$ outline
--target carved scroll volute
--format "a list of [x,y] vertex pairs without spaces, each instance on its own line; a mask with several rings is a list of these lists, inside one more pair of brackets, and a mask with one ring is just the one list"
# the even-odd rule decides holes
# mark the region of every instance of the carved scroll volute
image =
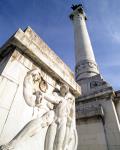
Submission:
[[46,91],[48,87],[47,82],[42,78],[41,74],[41,70],[39,69],[35,69],[33,70],[32,70],[28,72],[27,73],[27,74],[24,79],[23,88],[23,94],[25,101],[30,107],[34,107],[36,106],[38,102],[36,101],[40,101],[42,98],[42,92],[46,92]]

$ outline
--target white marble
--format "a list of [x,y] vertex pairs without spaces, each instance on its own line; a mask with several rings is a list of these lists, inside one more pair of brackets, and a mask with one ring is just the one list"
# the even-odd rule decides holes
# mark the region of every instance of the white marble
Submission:
[[[42,78],[40,69],[35,69],[31,71],[28,71],[24,79],[23,84],[23,93],[24,99],[26,103],[29,107],[33,107],[33,109],[38,109],[37,115],[36,117],[34,113],[33,116],[34,119],[31,120],[26,124],[22,128],[14,137],[13,134],[12,132],[11,135],[13,138],[8,142],[1,146],[2,150],[10,149],[14,149],[23,142],[23,143],[31,137],[35,138],[33,137],[36,135],[45,128],[49,128],[47,129],[47,133],[43,133],[46,140],[44,142],[45,146],[46,147],[42,149],[49,150],[48,145],[51,145],[51,150],[68,150],[66,149],[76,150],[77,146],[77,137],[75,123],[75,110],[74,106],[75,100],[73,95],[69,93],[69,87],[65,85],[62,85],[57,91],[50,94],[46,90],[44,94],[42,91],[42,87],[44,90],[44,86],[48,88],[46,85],[47,83],[42,86],[41,88]],[[54,124],[56,124],[56,131],[54,135],[50,133],[53,133],[52,129],[51,129]],[[5,133],[3,133],[3,138],[5,143],[5,137]],[[4,128],[5,132],[7,131],[6,127],[5,129]],[[41,146],[44,143],[40,143]],[[18,118],[18,113],[17,116]]]
[[[8,150],[13,149],[18,150],[22,148],[24,150],[33,150],[33,146],[35,150],[48,150],[50,145],[52,146],[51,150],[68,150],[76,150],[77,144],[77,138],[75,118],[75,97],[80,94],[80,88],[75,81],[72,73],[70,70],[60,59],[54,52],[51,52],[51,49],[42,43],[45,49],[50,53],[50,58],[41,60],[42,58],[39,53],[43,51],[37,46],[40,41],[35,38],[32,39],[31,43],[29,43],[31,39],[27,39],[29,34],[36,35],[32,30],[33,29],[28,28],[25,32],[19,33],[19,31],[16,33],[15,38],[9,40],[9,41],[1,50],[1,54],[4,58],[0,61],[1,65],[0,88],[0,106],[0,111],[2,115],[0,125],[0,132],[1,130],[0,139],[0,149],[4,150]],[[14,51],[10,53],[4,54],[4,51],[7,51],[8,44],[9,45],[9,49]],[[10,48],[10,44],[13,43],[20,48]],[[24,54],[24,45],[32,49],[25,49],[29,52]],[[53,131],[52,127],[54,126],[54,122],[56,126],[56,131],[52,136]],[[60,67],[57,72],[54,65],[57,65],[60,63]],[[55,63],[50,59],[51,57],[57,59]],[[15,42],[17,38],[22,39],[16,44]],[[65,110],[62,117],[58,112],[62,113],[62,110]],[[65,82],[66,87],[61,89]],[[23,52],[21,53],[20,49],[23,44],[22,50]],[[68,87],[67,93],[65,88]],[[49,68],[45,67],[49,64]],[[61,74],[59,78],[57,74]],[[30,30],[31,33],[26,33]],[[38,63],[36,65],[36,59]],[[36,51],[33,55],[31,54]]]
[[90,77],[95,75],[99,73],[99,70],[98,70],[94,55],[91,43],[87,29],[86,24],[86,16],[83,9],[83,12],[81,7],[80,6],[74,10],[73,11],[70,15],[70,19],[72,20],[74,29],[74,33],[75,51],[76,69],[76,79],[77,81],[87,77]]

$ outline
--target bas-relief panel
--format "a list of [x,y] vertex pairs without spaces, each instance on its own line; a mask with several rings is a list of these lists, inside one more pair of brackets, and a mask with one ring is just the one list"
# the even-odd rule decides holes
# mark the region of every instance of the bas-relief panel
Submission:
[[[19,142],[23,145],[23,149],[31,149],[25,146],[31,147],[35,146],[36,150],[41,148],[42,149],[50,149],[45,145],[51,145],[52,149],[57,150],[62,149],[72,149],[70,150],[76,149],[77,141],[77,136],[75,127],[74,104],[75,100],[73,95],[69,92],[69,94],[65,93],[66,89],[68,90],[69,88],[63,85],[63,89],[49,76],[44,73],[40,69],[36,69],[35,64],[33,70],[29,69],[29,62],[28,65],[28,69],[20,60],[16,60],[9,61],[3,73],[7,77],[14,82],[19,83],[19,86],[16,94],[5,125],[4,130],[1,137],[1,144],[9,143],[7,145],[3,145],[0,149],[9,149],[12,147],[20,149],[18,145]],[[38,84],[38,75],[42,76],[41,77],[41,84]],[[53,94],[53,90],[55,89],[55,85],[57,90],[56,95]],[[71,100],[68,106],[67,99]],[[41,134],[36,130],[40,130],[42,132]],[[56,128],[56,132],[52,130]],[[60,112],[65,115],[62,116]],[[28,146],[26,144],[28,140]],[[66,100],[66,105],[64,104]],[[23,128],[24,124],[26,126]],[[70,148],[68,145],[69,142]],[[45,104],[45,108],[43,107]],[[63,143],[66,142],[67,144]],[[43,105],[42,103],[43,100]],[[54,124],[53,122],[54,119]]]

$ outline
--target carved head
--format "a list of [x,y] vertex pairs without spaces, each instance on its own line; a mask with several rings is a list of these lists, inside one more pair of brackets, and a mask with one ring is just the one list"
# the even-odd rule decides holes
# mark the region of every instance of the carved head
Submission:
[[62,84],[64,85],[61,85],[60,89],[60,93],[63,97],[67,95],[66,94],[69,92],[69,88],[66,84]]
[[39,69],[35,69],[30,71],[26,74],[28,74],[32,76],[34,82],[37,81],[41,81],[41,70]]

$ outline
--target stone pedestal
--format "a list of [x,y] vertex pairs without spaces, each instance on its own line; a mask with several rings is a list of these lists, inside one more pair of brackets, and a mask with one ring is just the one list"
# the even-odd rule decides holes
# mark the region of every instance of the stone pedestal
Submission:
[[101,150],[116,150],[120,149],[120,142],[119,144],[120,138],[120,130],[119,113],[118,109],[119,105],[118,102],[116,105],[116,96],[113,91],[113,90],[110,85],[107,84],[101,77],[97,75],[88,79],[89,80],[88,85],[89,89],[89,93],[85,95],[79,97],[76,102],[76,108],[77,122],[78,140],[79,138],[78,150],[89,150],[87,149],[94,150],[98,149]]

